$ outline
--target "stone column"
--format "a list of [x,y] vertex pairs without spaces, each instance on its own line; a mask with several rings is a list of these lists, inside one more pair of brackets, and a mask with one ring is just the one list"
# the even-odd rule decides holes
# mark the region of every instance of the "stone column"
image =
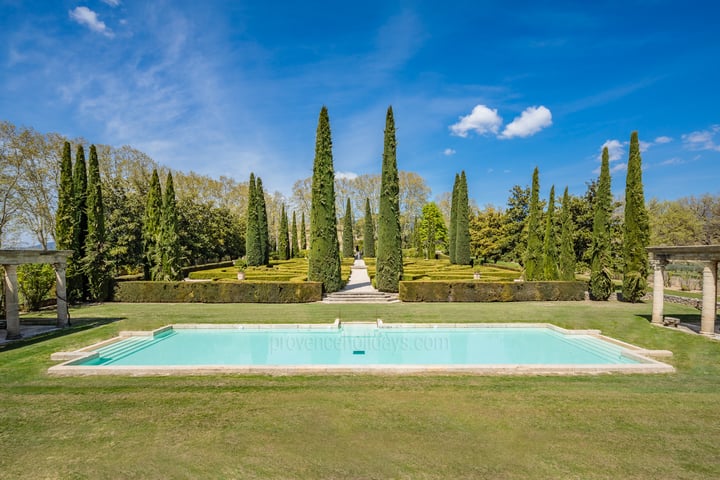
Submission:
[[651,263],[653,267],[653,296],[652,319],[652,323],[662,325],[663,321],[664,295],[664,269],[667,261],[663,259],[652,259]]
[[55,271],[56,279],[57,318],[57,327],[61,328],[69,326],[69,321],[68,306],[66,288],[66,263],[55,263],[53,266]]
[[6,308],[7,334],[6,340],[12,340],[21,338],[19,315],[17,265],[3,265],[5,273],[4,276],[4,288]]
[[717,273],[718,261],[708,261],[704,263],[703,272],[703,279],[701,325],[700,334],[711,335],[715,333],[715,324],[717,312]]

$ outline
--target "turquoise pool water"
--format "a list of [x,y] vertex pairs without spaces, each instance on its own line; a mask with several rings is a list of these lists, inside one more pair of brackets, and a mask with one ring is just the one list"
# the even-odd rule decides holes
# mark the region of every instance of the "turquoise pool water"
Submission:
[[384,328],[373,325],[343,325],[339,328],[283,328],[279,329],[229,328],[211,328],[171,329],[151,337],[131,337],[98,349],[98,357],[73,364],[80,366],[138,366],[241,365],[261,366],[348,365],[600,365],[637,364],[641,362],[623,355],[621,347],[589,335],[568,335],[543,327],[512,327],[452,328],[444,327]]

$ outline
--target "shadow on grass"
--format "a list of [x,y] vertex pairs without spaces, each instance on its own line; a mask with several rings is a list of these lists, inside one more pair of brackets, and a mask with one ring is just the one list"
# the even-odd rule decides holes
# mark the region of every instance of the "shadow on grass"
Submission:
[[[665,315],[670,316],[674,318],[678,318],[681,323],[694,324],[699,325],[701,317],[699,313],[697,314],[679,314]],[[653,315],[649,314],[638,315],[638,316],[645,319],[649,322],[653,321],[652,320],[652,316]]]
[[[35,335],[26,339],[21,339],[0,345],[0,352],[5,352],[53,339],[113,323],[125,319],[124,317],[105,317],[101,318],[80,318],[71,320],[72,324],[65,328],[50,331]],[[54,319],[50,320],[45,318],[22,318],[21,324],[38,325],[52,325],[55,321]]]

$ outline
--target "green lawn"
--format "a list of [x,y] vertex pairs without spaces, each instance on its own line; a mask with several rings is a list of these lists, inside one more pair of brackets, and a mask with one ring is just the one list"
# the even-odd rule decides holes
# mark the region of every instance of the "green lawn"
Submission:
[[[0,349],[0,478],[473,478],[516,479],[537,478],[610,479],[719,478],[720,472],[717,450],[720,437],[720,342],[649,325],[650,305],[613,303],[537,303],[502,304],[278,305],[203,305],[111,304],[73,309],[74,327],[62,334],[24,343],[20,347]],[[548,321],[569,328],[600,328],[607,334],[648,348],[673,350],[677,373],[664,375],[611,375],[568,377],[382,376],[321,376],[279,377],[259,376],[54,378],[46,375],[52,352],[82,347],[127,329],[148,329],[174,322],[329,322],[339,316],[345,320],[426,321]],[[699,311],[667,303],[665,313],[698,323]]]

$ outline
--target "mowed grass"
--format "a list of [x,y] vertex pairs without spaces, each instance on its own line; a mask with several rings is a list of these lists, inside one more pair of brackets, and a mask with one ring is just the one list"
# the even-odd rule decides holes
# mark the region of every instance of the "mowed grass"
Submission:
[[[650,305],[616,303],[536,303],[498,304],[285,305],[109,304],[72,309],[74,327],[63,333],[0,351],[0,478],[482,478],[505,479],[549,478],[602,479],[720,478],[717,444],[720,437],[720,342],[649,325]],[[320,376],[92,377],[58,378],[46,376],[50,353],[85,346],[124,330],[147,329],[176,322],[332,322],[338,315],[341,319],[428,322],[548,321],[568,328],[598,328],[608,335],[652,349],[672,349],[677,374],[558,377],[398,376]],[[666,304],[666,313],[697,323],[700,313],[690,308]]]

